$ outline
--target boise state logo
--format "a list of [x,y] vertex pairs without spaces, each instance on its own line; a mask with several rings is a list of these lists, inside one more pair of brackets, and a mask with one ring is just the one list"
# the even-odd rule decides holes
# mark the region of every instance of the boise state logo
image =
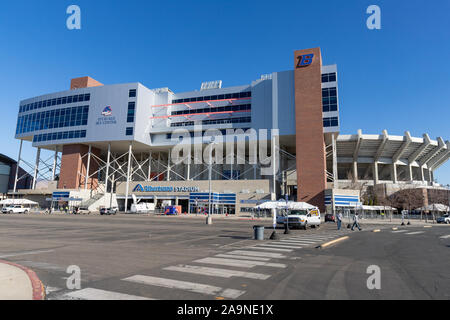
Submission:
[[133,190],[132,192],[144,192],[144,189],[141,184],[138,184]]
[[105,107],[102,113],[103,116],[111,116],[112,114],[112,110],[110,106],[106,106],[108,107]]

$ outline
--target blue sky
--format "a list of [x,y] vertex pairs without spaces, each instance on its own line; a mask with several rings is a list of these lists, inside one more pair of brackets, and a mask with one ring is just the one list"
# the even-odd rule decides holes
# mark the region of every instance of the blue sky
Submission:
[[[324,64],[338,64],[339,71],[341,108],[341,134],[355,133],[360,128],[367,134],[381,133],[386,128],[390,134],[401,135],[407,130],[419,137],[428,132],[432,140],[439,136],[450,140],[450,107],[446,97],[450,91],[450,18],[450,2],[446,0],[383,1],[379,0],[251,1],[217,1],[71,0],[46,0],[42,1],[4,1],[0,8],[0,105],[3,117],[0,128],[2,142],[0,152],[16,159],[19,145],[14,137],[19,101],[29,97],[68,89],[71,78],[88,75],[105,84],[132,82],[140,82],[150,88],[169,86],[175,92],[199,89],[201,82],[220,79],[228,86],[248,83],[266,73],[293,69],[293,50],[321,46]],[[72,32],[66,28],[66,8],[72,4],[80,5],[82,12],[82,30]],[[381,7],[382,29],[373,31],[366,28],[366,8],[373,3]],[[446,163],[436,173],[439,183],[450,184],[450,163]],[[24,156],[31,162],[34,158],[33,149],[27,144]]]

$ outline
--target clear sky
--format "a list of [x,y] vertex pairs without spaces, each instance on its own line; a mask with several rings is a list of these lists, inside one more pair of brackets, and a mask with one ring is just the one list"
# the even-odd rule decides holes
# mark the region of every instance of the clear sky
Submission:
[[[321,46],[324,64],[338,64],[340,85],[341,134],[357,133],[358,128],[369,134],[381,133],[384,128],[392,135],[402,135],[408,129],[413,136],[421,137],[426,132],[433,139],[441,135],[444,140],[450,139],[450,104],[446,97],[450,92],[450,0],[371,0],[257,1],[211,0],[207,1],[87,0],[25,1],[2,1],[0,8],[0,64],[1,152],[16,159],[19,144],[14,138],[19,100],[35,96],[68,89],[71,78],[88,75],[105,84],[140,82],[150,88],[169,87],[176,92],[199,89],[201,82],[222,79],[225,86],[246,84],[266,73],[293,69],[293,50]],[[382,30],[368,30],[366,26],[366,8],[373,3],[381,7]],[[72,3],[81,7],[82,30],[68,30],[66,26],[66,9]],[[450,184],[450,162],[435,172],[439,183]],[[29,162],[34,162],[34,152],[27,143],[24,155]]]

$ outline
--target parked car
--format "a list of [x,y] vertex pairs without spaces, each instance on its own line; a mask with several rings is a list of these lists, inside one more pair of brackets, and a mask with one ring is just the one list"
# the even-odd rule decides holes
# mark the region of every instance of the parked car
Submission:
[[10,206],[4,207],[2,209],[2,213],[6,213],[13,214],[11,213],[20,214],[26,214],[29,212],[28,208],[23,208],[22,206],[18,205],[14,205]]
[[319,209],[315,209],[311,210],[289,210],[288,216],[277,216],[277,224],[284,225],[287,219],[289,228],[302,228],[306,230],[308,226],[316,228],[320,226],[321,222],[321,218]]
[[436,219],[437,223],[443,223],[450,224],[450,215],[448,214],[447,214],[443,215],[443,216]]
[[118,208],[101,208],[100,211],[100,215],[116,215],[118,211]]
[[332,214],[326,214],[324,219],[326,219],[323,221],[328,222],[335,222],[335,216]]

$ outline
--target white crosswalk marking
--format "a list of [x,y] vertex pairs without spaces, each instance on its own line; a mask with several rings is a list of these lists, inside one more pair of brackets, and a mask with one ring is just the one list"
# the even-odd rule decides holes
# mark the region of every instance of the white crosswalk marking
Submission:
[[154,300],[149,298],[144,297],[125,294],[114,292],[102,290],[91,288],[87,288],[65,294],[65,296],[76,299],[89,300]]
[[392,231],[392,233],[403,233],[409,231],[407,230],[400,230],[396,231]]
[[235,299],[245,293],[245,291],[238,290],[232,289],[224,289],[220,287],[203,284],[189,282],[163,278],[148,276],[140,275],[136,275],[131,277],[123,279],[125,281],[142,284],[161,287],[173,289],[178,289],[201,294],[219,296],[226,298]]
[[309,241],[293,240],[279,240],[284,243],[299,244],[305,245],[312,244],[322,241],[324,240]]
[[421,231],[419,231],[415,232],[405,233],[405,235],[413,235],[422,234],[425,232]]
[[278,248],[295,249],[301,249],[302,247],[303,246],[295,245],[283,245],[282,243],[278,244],[274,243],[269,243],[271,244],[261,244],[257,246],[261,247],[265,247]]
[[256,257],[248,256],[236,255],[222,254],[218,254],[214,256],[216,257],[225,258],[239,259],[243,259],[243,260],[247,259],[248,260],[265,261],[269,261],[272,259],[270,258]]
[[286,256],[282,254],[278,253],[258,252],[242,250],[237,250],[229,252],[227,254],[243,255],[247,256],[266,257],[275,258],[279,259],[286,258]]
[[439,237],[442,239],[446,239],[450,238],[450,235],[447,235]]
[[261,266],[281,268],[286,268],[285,264],[276,263],[272,263],[260,261],[242,260],[233,259],[217,258],[208,257],[208,258],[199,259],[194,261],[196,263],[214,264],[221,265],[231,266],[233,267],[252,268],[256,266]]
[[247,272],[235,270],[223,269],[205,267],[186,265],[179,265],[177,266],[171,266],[164,268],[164,270],[181,272],[188,273],[204,275],[209,276],[213,276],[225,278],[237,277],[253,279],[262,280],[270,279],[270,275],[258,273]]
[[273,248],[271,247],[262,247],[250,246],[245,248],[250,249],[263,250],[272,251],[287,252],[291,252],[294,250],[290,249]]

